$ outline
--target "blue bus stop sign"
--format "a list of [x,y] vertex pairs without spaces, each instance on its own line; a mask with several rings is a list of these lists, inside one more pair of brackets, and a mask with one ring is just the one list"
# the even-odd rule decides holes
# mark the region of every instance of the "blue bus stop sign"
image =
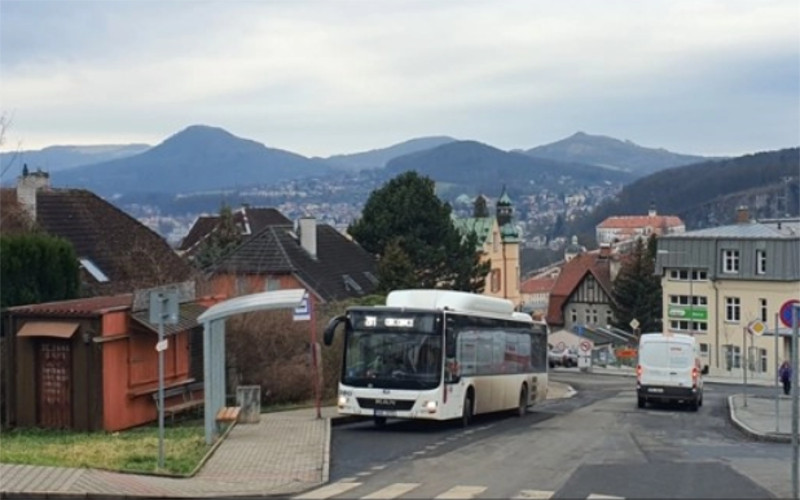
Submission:
[[781,322],[787,327],[792,327],[792,310],[794,305],[800,305],[800,300],[792,299],[793,300],[788,300],[782,304],[779,314]]

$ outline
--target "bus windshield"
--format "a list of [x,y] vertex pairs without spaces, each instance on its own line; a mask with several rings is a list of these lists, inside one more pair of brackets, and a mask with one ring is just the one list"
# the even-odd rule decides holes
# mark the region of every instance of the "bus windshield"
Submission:
[[442,337],[437,326],[437,315],[421,313],[408,313],[396,314],[382,311],[367,314],[355,313],[351,315],[352,330],[348,333],[345,344],[345,358],[343,370],[343,384],[359,387],[404,388],[409,389],[433,389],[439,385],[442,369]]

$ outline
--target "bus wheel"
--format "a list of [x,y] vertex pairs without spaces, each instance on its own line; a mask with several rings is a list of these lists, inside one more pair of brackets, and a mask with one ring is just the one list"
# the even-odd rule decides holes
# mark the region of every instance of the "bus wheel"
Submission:
[[518,409],[517,414],[519,417],[523,417],[527,413],[528,399],[528,390],[526,385],[523,385],[521,389]]
[[464,427],[468,427],[472,421],[473,413],[473,396],[470,394],[465,397],[464,406],[462,411],[461,426]]
[[374,422],[375,426],[380,427],[381,427],[385,426],[387,419],[386,417],[379,416],[375,416],[377,417],[374,417]]

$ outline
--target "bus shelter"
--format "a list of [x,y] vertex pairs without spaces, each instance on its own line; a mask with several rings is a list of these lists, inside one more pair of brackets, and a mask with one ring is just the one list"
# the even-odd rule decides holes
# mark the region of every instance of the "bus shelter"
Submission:
[[287,289],[247,295],[230,299],[212,306],[199,316],[197,322],[203,324],[203,347],[205,408],[204,412],[205,438],[207,444],[212,444],[218,435],[215,419],[217,412],[225,406],[226,390],[225,363],[225,321],[228,317],[238,314],[259,311],[289,308],[294,309],[302,304],[306,289]]

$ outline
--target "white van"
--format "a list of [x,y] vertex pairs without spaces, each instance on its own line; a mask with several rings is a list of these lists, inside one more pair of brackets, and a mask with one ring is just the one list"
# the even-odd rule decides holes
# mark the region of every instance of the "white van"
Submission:
[[703,375],[708,373],[708,365],[701,367],[699,348],[695,338],[689,335],[677,334],[646,333],[640,336],[636,373],[637,381],[637,402],[639,408],[644,408],[648,401],[672,401],[686,404],[695,412],[703,403]]

